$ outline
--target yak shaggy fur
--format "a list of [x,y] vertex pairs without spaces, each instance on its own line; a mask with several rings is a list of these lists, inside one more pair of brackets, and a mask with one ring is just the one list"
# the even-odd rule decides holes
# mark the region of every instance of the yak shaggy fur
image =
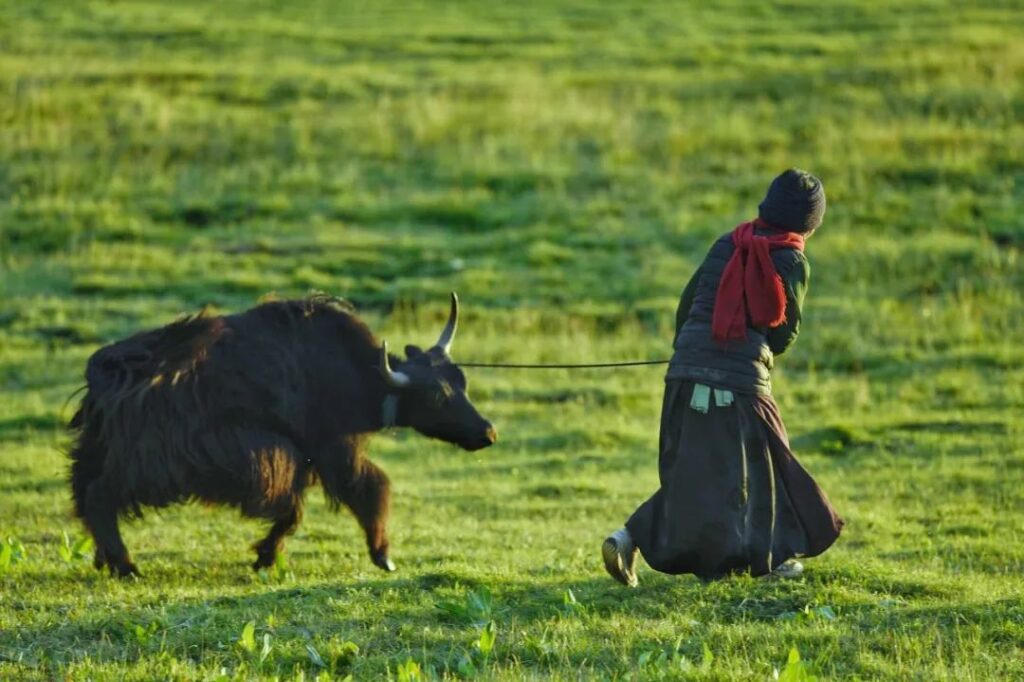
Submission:
[[319,478],[330,501],[350,508],[365,531],[372,559],[381,567],[390,569],[386,528],[389,505],[389,484],[386,475],[363,454],[368,435],[381,428],[380,407],[388,391],[377,370],[380,344],[345,303],[325,296],[302,300],[268,302],[241,314],[219,317],[200,314],[101,348],[90,358],[86,369],[87,391],[71,424],[76,434],[70,477],[75,512],[96,539],[96,566],[121,575],[138,574],[120,537],[118,516],[140,517],[142,506],[161,507],[194,499],[236,506],[246,516],[273,520],[269,534],[255,545],[257,568],[273,565],[284,536],[294,531],[301,518],[305,489]]

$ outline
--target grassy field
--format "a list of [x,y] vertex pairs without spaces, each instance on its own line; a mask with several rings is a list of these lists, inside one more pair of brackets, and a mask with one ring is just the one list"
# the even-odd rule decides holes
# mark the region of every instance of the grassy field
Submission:
[[[382,3],[0,2],[0,541],[0,678],[40,680],[558,678],[751,680],[852,679],[982,680],[1024,678],[1024,328],[1021,207],[1024,203],[1024,9],[1016,2],[651,3]],[[70,510],[64,427],[89,354],[105,342],[209,305],[220,311],[245,309],[267,293],[299,296],[313,289],[347,297],[391,344],[433,341],[446,315],[446,291],[459,291],[465,313],[454,355],[463,361],[584,362],[667,357],[678,293],[714,237],[752,214],[768,180],[790,164],[810,168],[824,179],[830,204],[825,226],[807,247],[814,268],[803,335],[776,370],[776,394],[799,454],[849,523],[841,541],[793,583],[736,578],[709,584],[641,569],[639,590],[626,591],[603,574],[598,545],[655,487],[661,368],[574,372],[471,371],[472,396],[503,434],[496,447],[473,455],[404,432],[379,436],[372,452],[394,481],[393,576],[372,568],[353,518],[329,511],[317,490],[280,567],[254,576],[248,547],[265,528],[228,510],[189,506],[158,512],[124,530],[145,579],[125,583],[94,571]]]

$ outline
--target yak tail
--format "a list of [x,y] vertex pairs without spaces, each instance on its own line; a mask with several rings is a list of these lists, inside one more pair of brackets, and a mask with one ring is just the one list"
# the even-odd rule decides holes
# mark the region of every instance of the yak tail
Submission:
[[70,453],[71,462],[70,477],[75,515],[79,518],[84,518],[86,497],[90,485],[103,474],[106,455],[94,426],[90,424],[86,413],[90,407],[88,394],[70,422],[70,428],[76,431],[76,441]]

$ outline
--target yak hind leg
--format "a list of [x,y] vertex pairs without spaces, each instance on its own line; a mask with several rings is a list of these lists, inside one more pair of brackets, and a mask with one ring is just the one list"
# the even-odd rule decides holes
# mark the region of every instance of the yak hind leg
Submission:
[[85,496],[85,502],[82,519],[95,540],[96,549],[94,565],[98,570],[108,565],[111,574],[121,577],[142,576],[132,561],[122,539],[118,525],[118,509],[105,481],[101,477],[91,483]]
[[[105,453],[98,439],[91,431],[84,430],[70,455],[72,462],[70,470],[70,480],[75,516],[82,520],[87,530],[94,538],[95,551],[93,564],[98,571],[108,565],[103,547],[99,544],[86,519],[87,500],[89,489],[93,482],[102,476],[105,457]],[[81,411],[74,419],[80,419]]]
[[265,538],[253,545],[257,559],[252,563],[253,571],[271,567],[278,557],[286,537],[292,535],[302,519],[303,494],[309,481],[309,474],[302,462],[304,458],[290,439],[278,433],[249,431],[240,439],[245,443],[255,466],[254,491],[243,505],[243,514],[271,519],[273,523]]
[[387,523],[390,511],[390,483],[385,473],[371,461],[363,459],[358,470],[349,485],[340,492],[339,499],[353,512],[364,532],[371,559],[376,566],[388,572],[395,571],[396,567],[389,557],[389,539],[387,529]]
[[273,566],[282,547],[285,536],[293,534],[302,519],[302,510],[301,503],[295,505],[283,514],[275,519],[267,535],[252,546],[258,556],[252,565],[253,570],[257,571]]

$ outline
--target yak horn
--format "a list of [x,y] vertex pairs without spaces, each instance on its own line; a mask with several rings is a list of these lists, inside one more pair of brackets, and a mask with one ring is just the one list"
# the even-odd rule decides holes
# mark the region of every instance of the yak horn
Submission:
[[449,318],[435,346],[443,351],[446,355],[450,353],[453,341],[457,330],[459,310],[458,303],[458,298],[455,292],[451,292],[451,305]]
[[411,378],[406,374],[402,372],[392,370],[389,362],[387,342],[383,340],[381,350],[381,354],[380,371],[387,384],[393,387],[402,388],[409,386],[411,382]]

